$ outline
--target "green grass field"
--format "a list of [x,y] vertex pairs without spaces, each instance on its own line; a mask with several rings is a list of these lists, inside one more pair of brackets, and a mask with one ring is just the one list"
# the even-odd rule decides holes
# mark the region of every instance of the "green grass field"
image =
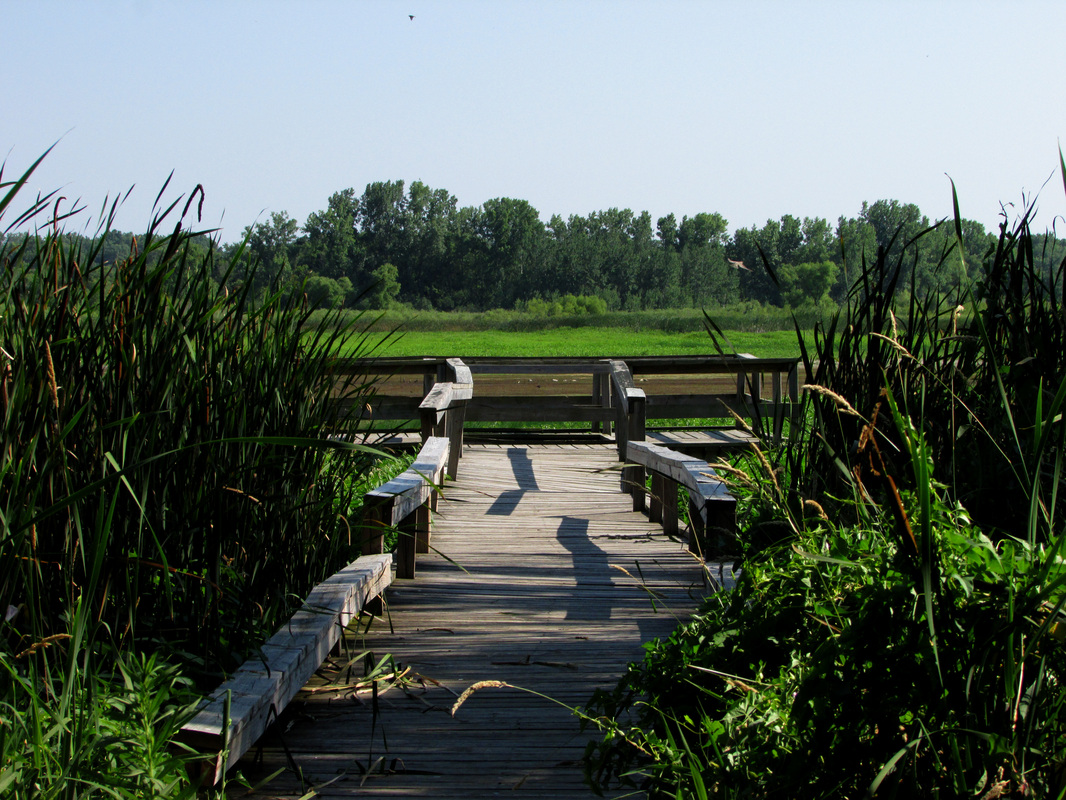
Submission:
[[[375,350],[374,356],[530,356],[613,356],[714,354],[715,350],[707,332],[670,333],[659,330],[633,330],[618,328],[579,327],[522,332],[502,331],[445,331],[435,332],[399,330],[396,335]],[[791,357],[800,355],[795,333],[791,331],[770,331],[765,333],[726,332],[729,341],[721,344],[728,353],[731,349],[761,357]]]

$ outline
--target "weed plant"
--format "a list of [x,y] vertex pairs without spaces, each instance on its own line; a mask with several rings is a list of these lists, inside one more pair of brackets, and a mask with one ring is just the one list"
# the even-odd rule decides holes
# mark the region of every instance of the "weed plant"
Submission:
[[103,263],[100,247],[118,205],[105,205],[95,240],[64,238],[59,200],[39,198],[20,214],[12,206],[36,164],[15,181],[0,180],[0,218],[6,233],[35,225],[32,235],[5,237],[0,257],[0,610],[0,794],[19,797],[178,796],[192,792],[168,743],[194,698],[188,677],[212,686],[285,621],[310,588],[358,554],[358,536],[345,517],[372,454],[331,435],[347,430],[331,392],[368,396],[371,388],[357,376],[344,376],[338,388],[331,370],[335,351],[369,344],[356,318],[304,333],[312,310],[299,297],[275,295],[253,305],[246,289],[220,290],[242,268],[243,250],[230,259],[191,256],[188,223],[203,192],[160,206],[147,232],[119,263]]
[[805,400],[809,425],[776,454],[753,456],[734,487],[749,509],[749,523],[777,519],[783,539],[745,542],[743,572],[733,593],[711,597],[697,616],[665,641],[654,642],[613,691],[599,694],[585,711],[606,734],[589,748],[586,763],[589,779],[600,791],[618,783],[641,787],[655,797],[1065,797],[1066,793],[1066,569],[1062,502],[1066,388],[1062,286],[1066,264],[1044,272],[1034,262],[1030,206],[1015,225],[1001,227],[998,245],[986,258],[983,281],[968,291],[919,299],[911,286],[902,306],[895,306],[903,263],[890,263],[883,252],[862,267],[841,314],[816,328],[814,348],[802,347],[805,365],[814,378]]

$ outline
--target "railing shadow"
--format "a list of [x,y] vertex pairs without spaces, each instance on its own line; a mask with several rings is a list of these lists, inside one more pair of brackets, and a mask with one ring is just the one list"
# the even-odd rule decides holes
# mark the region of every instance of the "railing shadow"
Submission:
[[507,453],[518,488],[502,491],[486,512],[487,515],[498,516],[509,516],[527,491],[537,491],[539,487],[530,457],[526,448],[509,448]]

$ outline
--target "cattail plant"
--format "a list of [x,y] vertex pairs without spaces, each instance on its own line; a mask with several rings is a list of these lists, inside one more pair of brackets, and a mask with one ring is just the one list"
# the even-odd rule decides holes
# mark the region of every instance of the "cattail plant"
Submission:
[[[335,353],[365,352],[371,344],[357,317],[306,327],[313,310],[298,292],[252,298],[249,281],[231,291],[226,285],[251,266],[242,246],[225,259],[213,243],[204,255],[190,244],[198,234],[188,228],[203,190],[158,209],[148,229],[124,258],[108,263],[101,254],[118,203],[106,208],[94,239],[65,237],[58,205],[41,198],[17,215],[11,206],[36,164],[16,181],[0,182],[0,222],[11,216],[0,250],[0,612],[0,684],[0,750],[4,775],[55,789],[72,771],[100,769],[85,749],[101,729],[94,697],[119,683],[134,691],[132,674],[151,682],[167,671],[166,658],[182,660],[186,673],[209,683],[233,668],[286,618],[311,588],[356,555],[346,529],[354,479],[373,463],[368,448],[348,442],[349,420],[334,394],[368,398],[372,389],[357,374],[334,375]],[[137,653],[159,654],[161,661],[140,661]]]

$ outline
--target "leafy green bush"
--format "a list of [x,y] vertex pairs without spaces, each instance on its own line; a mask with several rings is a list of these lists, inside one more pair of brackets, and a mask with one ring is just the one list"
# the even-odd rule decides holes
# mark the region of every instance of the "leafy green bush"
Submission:
[[698,616],[663,642],[649,643],[644,663],[635,664],[615,690],[596,697],[587,711],[607,733],[588,752],[589,779],[600,790],[620,780],[664,797],[935,797],[1066,797],[1066,530],[1062,525],[1066,444],[1066,323],[1061,304],[1066,261],[1045,269],[1034,255],[1030,207],[1011,231],[1004,225],[979,285],[947,295],[899,286],[905,264],[882,253],[862,269],[841,313],[817,325],[811,348],[800,335],[806,369],[814,377],[806,398],[806,426],[781,451],[754,458],[736,491],[754,502],[753,519],[778,519],[777,536],[758,542],[755,525],[742,535],[744,570],[732,594],[712,597]]
[[[854,797],[870,793],[882,797],[981,796],[998,785],[1005,795],[1024,786],[1039,796],[1058,796],[1066,744],[1062,682],[1066,677],[1061,608],[1064,571],[1060,546],[1031,548],[1015,540],[997,545],[973,526],[962,511],[934,501],[930,523],[936,547],[932,560],[919,559],[893,533],[890,519],[870,526],[839,528],[825,523],[745,564],[744,576],[732,594],[710,601],[700,614],[664,641],[650,643],[643,663],[633,665],[616,690],[599,696],[588,712],[608,720],[609,734],[589,752],[589,775],[600,788],[615,780],[653,790],[653,796],[796,797]],[[937,577],[928,585],[922,574],[928,568]]]
[[556,299],[548,300],[538,297],[516,303],[516,309],[537,316],[553,317],[564,316],[603,315],[607,310],[607,301],[597,296],[575,296],[569,294]]

